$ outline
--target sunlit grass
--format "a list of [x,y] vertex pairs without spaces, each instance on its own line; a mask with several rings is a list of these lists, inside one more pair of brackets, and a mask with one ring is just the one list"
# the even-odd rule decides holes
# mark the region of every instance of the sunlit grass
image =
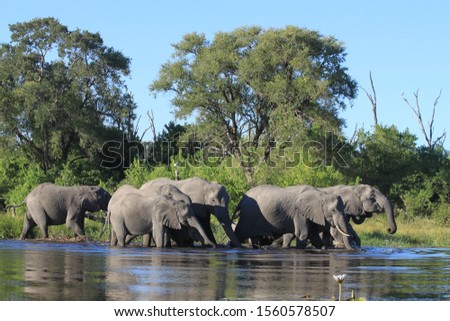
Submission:
[[[23,225],[23,214],[18,215],[14,215],[10,212],[5,213],[0,211],[0,239],[17,239],[21,233]],[[65,224],[61,225],[55,226],[49,226],[49,239],[56,241],[80,241],[80,238],[75,238],[73,232],[67,228]],[[85,233],[89,239],[97,241],[107,241],[109,233],[106,233],[100,240],[100,235],[103,225],[103,224],[86,219],[85,222]],[[38,227],[34,227],[29,233],[28,237],[38,239],[43,237]]]
[[359,225],[353,224],[354,228],[360,237],[363,246],[399,247],[450,247],[450,227],[441,225],[429,219],[417,219],[405,221],[397,218],[397,231],[394,235],[388,234],[386,230],[388,226],[387,220],[384,215],[380,215],[373,218],[367,219],[363,224]]

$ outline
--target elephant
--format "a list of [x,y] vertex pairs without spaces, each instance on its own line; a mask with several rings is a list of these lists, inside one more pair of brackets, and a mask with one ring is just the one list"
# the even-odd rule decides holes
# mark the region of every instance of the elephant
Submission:
[[37,225],[40,229],[43,237],[48,239],[48,226],[65,224],[78,236],[84,235],[84,220],[86,211],[94,212],[102,210],[106,212],[111,196],[109,193],[102,188],[97,186],[69,186],[71,187],[60,186],[50,183],[43,183],[34,188],[26,197],[21,205],[26,204],[27,210],[24,219],[23,229],[19,239],[25,239],[30,230]]
[[[215,244],[206,236],[205,232],[196,218],[193,213],[191,204],[189,198],[182,200],[177,200],[168,195],[160,195],[156,193],[146,193],[129,185],[124,185],[117,190],[113,195],[108,210],[108,218],[111,223],[112,227],[111,245],[125,246],[127,241],[126,236],[147,235],[151,235],[155,241],[156,247],[166,247],[170,246],[170,242],[168,229],[180,230],[183,227],[189,226],[195,228],[207,243],[215,247]],[[161,191],[170,190],[174,192],[179,191],[175,187],[165,186],[160,186]]]
[[[329,194],[337,195],[341,197],[345,206],[344,211],[347,217],[347,220],[351,219],[355,224],[362,224],[366,218],[370,218],[375,213],[385,212],[387,216],[389,225],[387,232],[393,235],[397,229],[395,220],[393,207],[389,199],[376,188],[366,184],[360,184],[355,186],[339,185],[323,188],[319,188],[319,190]],[[331,226],[329,229],[322,231],[322,240],[326,246],[333,246],[333,244],[339,246],[343,244],[342,234]],[[362,246],[359,238],[350,223],[349,226],[350,232],[358,246]],[[280,244],[283,239],[278,239],[274,244]],[[290,237],[286,235],[283,240],[285,241]],[[313,186],[308,188],[314,189]]]
[[284,237],[283,247],[288,247],[292,234],[297,241],[297,248],[305,248],[309,239],[315,248],[323,248],[324,245],[319,236],[319,228],[335,227],[343,236],[344,244],[347,249],[358,249],[353,239],[349,234],[348,222],[345,217],[344,210],[344,205],[341,197],[323,192],[307,185],[302,185],[284,188],[271,185],[261,185],[248,190],[238,204],[234,217],[240,217],[234,231],[240,243],[249,238],[254,240],[263,237]]
[[[146,197],[151,198],[162,195],[165,195],[177,201],[179,201],[192,206],[192,203],[190,197],[183,193],[177,188],[170,184],[164,184],[141,190],[129,185],[123,185],[114,193],[114,197],[110,205],[113,206],[114,204],[121,196],[131,192],[136,193],[140,193]],[[167,231],[170,235],[170,237],[178,246],[182,247],[193,246],[193,242],[186,242],[187,239],[196,240],[200,241],[204,246],[205,240],[198,231],[197,229],[190,226],[182,226],[181,230],[172,229],[168,228]],[[151,243],[151,238],[150,234],[143,234],[143,247],[149,247]],[[125,243],[128,244],[138,235],[127,235]]]
[[[385,212],[387,216],[389,226],[386,231],[390,234],[394,234],[396,232],[397,228],[395,220],[393,207],[389,199],[375,187],[365,184],[354,185],[356,186],[338,185],[319,189],[322,191],[332,194],[341,196],[343,200],[345,207],[344,211],[348,218],[352,220],[356,224],[362,224],[366,218],[370,218],[375,213]],[[330,246],[333,241],[338,244],[342,244],[342,236],[331,227],[330,230],[325,232],[323,237],[326,244]],[[353,229],[349,232],[356,234]],[[360,239],[356,241],[360,243]]]
[[[180,190],[191,198],[193,210],[196,216],[207,235],[210,240],[217,244],[211,226],[210,219],[211,213],[215,216],[221,225],[231,242],[231,246],[242,247],[232,228],[232,222],[229,216],[228,208],[229,196],[224,186],[215,182],[210,182],[204,179],[196,177],[186,179],[177,181],[166,178],[159,178],[148,182],[142,185],[140,189],[144,191],[165,184],[170,184],[175,186]],[[189,242],[192,240],[185,240]]]
[[341,196],[344,202],[346,215],[350,216],[355,224],[360,224],[364,222],[366,218],[371,217],[375,213],[385,212],[387,216],[389,225],[386,231],[390,234],[396,233],[397,229],[395,220],[393,207],[389,199],[375,187],[365,184],[361,184],[354,186],[340,185],[319,189],[325,192]]

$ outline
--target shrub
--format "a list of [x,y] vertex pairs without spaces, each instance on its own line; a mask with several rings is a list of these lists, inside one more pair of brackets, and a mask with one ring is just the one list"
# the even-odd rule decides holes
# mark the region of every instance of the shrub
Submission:
[[[45,182],[52,181],[51,176],[43,171],[38,164],[23,164],[17,174],[16,180],[19,182],[7,195],[6,200],[7,205],[18,205],[23,202],[23,201],[28,194],[30,192],[38,185]],[[18,208],[18,213],[25,213],[25,207]]]

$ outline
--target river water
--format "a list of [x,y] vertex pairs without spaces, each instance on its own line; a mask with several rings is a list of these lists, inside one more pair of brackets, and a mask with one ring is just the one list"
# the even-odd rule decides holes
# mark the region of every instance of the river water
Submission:
[[371,300],[450,300],[450,249],[411,248],[407,249],[366,247],[359,253],[337,250],[324,251],[290,249],[286,250],[220,249],[197,248],[193,249],[163,249],[134,247],[120,248],[98,243],[60,243],[37,241],[0,240],[0,300],[218,300],[329,300],[338,296],[338,286],[332,275],[348,274],[343,289],[343,298],[349,298],[353,289],[356,296]]

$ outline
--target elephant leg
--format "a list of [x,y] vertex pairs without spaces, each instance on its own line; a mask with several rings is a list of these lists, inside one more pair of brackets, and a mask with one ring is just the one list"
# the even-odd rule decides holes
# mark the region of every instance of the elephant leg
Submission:
[[111,231],[110,247],[111,246],[116,246],[118,242],[117,236],[113,228]]
[[250,241],[253,248],[256,249],[260,249],[262,245],[262,237],[258,236],[252,236],[254,237],[250,237]]
[[150,247],[151,245],[151,236],[150,234],[146,234],[144,235],[143,236],[143,247]]
[[331,227],[330,226],[330,231],[324,231],[319,234],[321,240],[325,247],[333,247],[333,242],[335,238],[332,234],[331,231],[332,228],[335,232],[337,230]]
[[40,230],[43,238],[48,238],[48,232],[47,215],[44,209],[39,207],[40,208],[33,208],[31,213],[31,211],[30,211],[28,216],[27,212],[27,218],[29,217],[31,221],[32,220],[33,220]]
[[152,231],[153,238],[155,242],[157,248],[167,247],[168,242],[170,242],[170,238],[166,228],[161,224],[155,224],[154,222],[153,226]]
[[86,234],[84,233],[85,229],[85,213],[82,213],[82,215],[79,215],[77,218],[77,224],[80,228],[82,232],[83,230],[83,234]]
[[37,225],[33,219],[29,218],[29,214],[28,212],[25,214],[23,227],[22,232],[19,238],[20,240],[24,240],[31,229]]
[[295,237],[295,235],[291,233],[284,233],[282,237],[282,248],[289,248],[292,241]]
[[217,244],[211,227],[210,218],[210,217],[209,214],[207,218],[198,218],[198,220],[206,235],[214,244]]
[[117,239],[117,245],[121,247],[125,247],[126,245],[125,241],[126,235],[120,232],[118,233],[116,233]]
[[124,226],[120,225],[121,226],[113,226],[113,231],[111,239],[111,245],[113,245],[113,240],[118,246],[123,247],[126,245],[126,242],[125,242],[127,234],[128,234]]
[[67,214],[66,220],[66,224],[69,229],[70,229],[78,236],[84,235],[84,231],[82,227],[79,223],[80,221],[80,216],[84,221],[84,216],[81,214],[79,210],[69,210]]
[[125,242],[126,245],[128,245],[139,235],[126,235]]
[[43,238],[47,238],[49,237],[48,232],[48,226],[45,222],[45,224],[40,224],[38,225],[41,231],[41,235],[42,233]]
[[272,247],[282,247],[283,243],[283,236],[281,236],[279,237],[274,240],[273,241],[270,245]]
[[317,231],[313,231],[315,232],[310,233],[309,239],[313,247],[324,250],[326,247],[319,234]]
[[305,218],[298,216],[294,219],[294,233],[296,240],[296,248],[299,249],[305,249],[307,245],[309,233],[310,228],[309,223]]

